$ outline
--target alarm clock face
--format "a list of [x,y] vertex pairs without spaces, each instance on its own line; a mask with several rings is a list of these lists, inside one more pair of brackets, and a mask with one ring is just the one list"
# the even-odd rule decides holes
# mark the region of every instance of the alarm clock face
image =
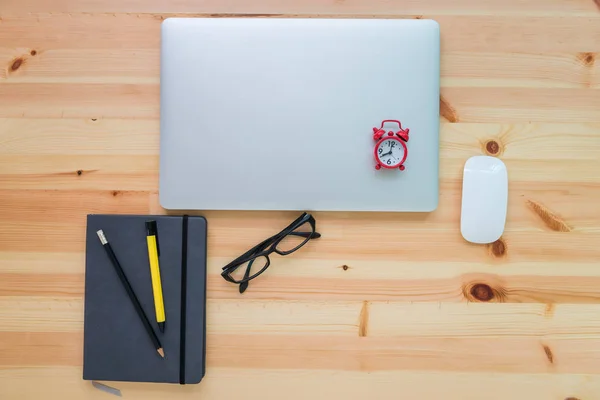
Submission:
[[404,145],[397,137],[388,137],[381,140],[377,145],[375,151],[376,160],[383,168],[397,168],[406,160],[406,150]]

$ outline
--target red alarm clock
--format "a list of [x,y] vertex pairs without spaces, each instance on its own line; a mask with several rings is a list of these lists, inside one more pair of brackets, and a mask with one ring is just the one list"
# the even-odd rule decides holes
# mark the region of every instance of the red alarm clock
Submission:
[[[376,142],[374,153],[376,164],[375,168],[378,170],[382,168],[389,169],[398,169],[402,171],[405,169],[404,163],[407,159],[408,151],[406,144],[409,139],[409,129],[403,129],[400,121],[396,120],[384,120],[381,124],[380,128],[373,127],[373,138]],[[398,132],[388,131],[386,132],[383,128],[386,123],[391,123],[398,124],[399,128]]]

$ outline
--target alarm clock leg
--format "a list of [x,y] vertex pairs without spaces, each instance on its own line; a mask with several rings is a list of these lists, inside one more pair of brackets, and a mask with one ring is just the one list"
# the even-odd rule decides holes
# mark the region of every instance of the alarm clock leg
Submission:
[[399,168],[399,170],[404,171],[405,170],[405,166],[404,165],[400,165]]
[[381,168],[380,164],[376,164],[375,168],[376,170],[380,170]]

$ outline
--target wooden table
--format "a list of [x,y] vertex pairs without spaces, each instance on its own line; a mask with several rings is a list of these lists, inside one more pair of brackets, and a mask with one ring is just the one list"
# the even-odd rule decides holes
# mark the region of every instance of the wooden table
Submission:
[[[441,173],[439,210],[427,215],[348,213],[315,213],[322,237],[292,257],[282,258],[242,296],[219,276],[220,266],[285,225],[298,213],[270,212],[209,212],[208,373],[200,386],[180,386],[115,383],[126,399],[503,399],[599,399],[600,393],[600,10],[595,0],[299,0],[295,1],[247,0],[0,0],[0,399],[110,399],[82,379],[82,338],[85,216],[89,213],[163,213],[157,202],[159,122],[159,28],[164,17],[191,13],[198,16],[313,16],[435,18],[442,31]],[[459,234],[462,165],[469,156],[492,153],[507,163],[510,179],[509,213],[505,236],[492,246],[468,245]]]

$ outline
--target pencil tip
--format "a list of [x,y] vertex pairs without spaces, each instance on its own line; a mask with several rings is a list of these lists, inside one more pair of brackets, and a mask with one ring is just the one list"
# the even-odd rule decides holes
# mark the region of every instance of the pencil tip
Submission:
[[165,323],[163,322],[159,322],[158,325],[159,329],[161,333],[164,333],[165,325]]
[[157,348],[157,351],[162,358],[166,357],[165,356],[163,348],[159,348],[158,350]]

